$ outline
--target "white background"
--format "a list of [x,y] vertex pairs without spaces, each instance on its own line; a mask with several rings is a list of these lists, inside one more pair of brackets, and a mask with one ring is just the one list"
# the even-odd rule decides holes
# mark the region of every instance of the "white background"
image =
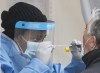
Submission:
[[[32,2],[30,3],[35,2],[34,4],[39,8],[41,9],[43,13],[47,15],[48,19],[54,20],[56,23],[55,38],[55,42],[53,42],[57,45],[66,45],[68,46],[73,39],[77,39],[82,41],[83,30],[85,25],[82,17],[80,6],[80,0],[49,0],[51,1],[44,0],[26,0],[28,1]],[[56,47],[56,49],[54,51],[54,56],[53,54],[54,58],[54,63],[59,63],[59,62],[63,65],[61,66],[65,66],[70,63],[71,59],[71,55],[70,53],[66,53],[64,49],[66,47]],[[14,1],[14,2],[18,1],[22,1],[20,0],[7,0],[7,1],[5,0],[0,0],[0,13],[4,10],[8,9],[11,4],[14,4],[11,2],[8,1]],[[46,3],[43,2],[46,1]],[[37,2],[39,1],[39,3]],[[25,0],[22,0],[23,1]]]

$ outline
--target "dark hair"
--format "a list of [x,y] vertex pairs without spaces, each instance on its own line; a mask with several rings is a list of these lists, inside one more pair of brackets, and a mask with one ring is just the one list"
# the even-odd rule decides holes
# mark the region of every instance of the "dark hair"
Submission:
[[11,7],[8,11],[3,11],[1,15],[2,22],[1,25],[5,30],[6,31],[2,32],[12,39],[14,39],[14,35],[15,25],[17,21],[24,21],[31,22],[29,21],[34,22],[46,22],[47,20],[46,16],[37,8],[34,6],[23,2],[19,2],[17,3]]

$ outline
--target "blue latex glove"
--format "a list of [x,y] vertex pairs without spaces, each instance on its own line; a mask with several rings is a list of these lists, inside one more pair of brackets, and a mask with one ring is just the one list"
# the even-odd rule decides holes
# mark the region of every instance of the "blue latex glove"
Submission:
[[71,46],[69,46],[70,49],[73,56],[76,60],[83,60],[81,59],[83,55],[83,50],[82,52],[83,48],[82,50],[82,45],[81,41],[74,40],[71,42]]

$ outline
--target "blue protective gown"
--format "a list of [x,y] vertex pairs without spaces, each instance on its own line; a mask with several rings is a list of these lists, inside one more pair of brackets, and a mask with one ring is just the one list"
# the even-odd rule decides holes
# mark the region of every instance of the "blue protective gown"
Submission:
[[23,56],[22,55],[20,52],[20,51],[16,43],[8,37],[2,33],[0,36],[1,36],[1,40],[0,53],[0,69],[2,73],[80,73],[83,69],[84,71],[85,66],[83,62],[79,61],[77,61],[73,58],[71,63],[65,68],[63,68],[62,69],[61,64],[54,64],[50,67],[42,63],[39,59],[35,58],[34,58],[31,60],[27,58],[26,58]]

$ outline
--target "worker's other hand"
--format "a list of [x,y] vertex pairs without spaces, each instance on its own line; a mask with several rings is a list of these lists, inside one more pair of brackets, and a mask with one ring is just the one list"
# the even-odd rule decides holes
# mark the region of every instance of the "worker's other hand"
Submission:
[[81,59],[83,55],[82,49],[82,45],[81,41],[74,40],[71,42],[71,46],[69,47],[73,56],[76,60],[83,60]]
[[43,63],[47,65],[49,62],[51,58],[52,54],[53,46],[51,42],[49,41],[44,42],[40,43],[37,51],[36,52],[36,57],[42,61]]

